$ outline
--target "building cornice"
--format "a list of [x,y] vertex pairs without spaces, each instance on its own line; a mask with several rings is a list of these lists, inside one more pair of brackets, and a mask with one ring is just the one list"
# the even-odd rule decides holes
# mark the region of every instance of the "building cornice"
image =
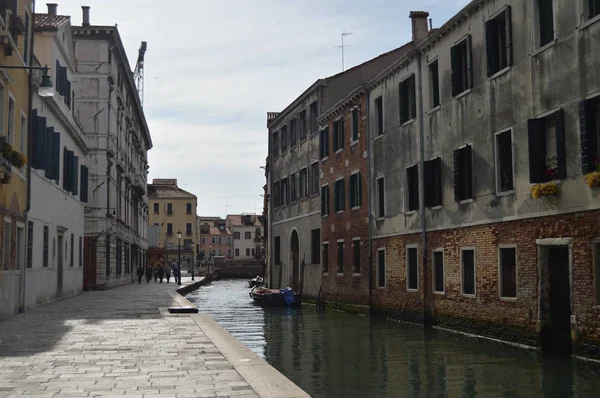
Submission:
[[269,121],[269,129],[274,125],[279,123],[295,108],[310,95],[310,94],[321,86],[326,84],[327,79],[319,79],[314,83],[299,96],[273,119]]
[[343,99],[322,114],[317,120],[320,126],[325,126],[330,120],[335,119],[338,115],[343,114],[346,108],[356,103],[365,93],[365,87],[361,85],[360,87],[359,87]]

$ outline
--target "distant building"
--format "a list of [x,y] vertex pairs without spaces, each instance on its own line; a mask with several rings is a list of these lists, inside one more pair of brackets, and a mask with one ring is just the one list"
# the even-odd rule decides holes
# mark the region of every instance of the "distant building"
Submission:
[[234,254],[233,235],[231,230],[226,225],[226,220],[216,217],[197,217],[198,225],[200,248],[204,254],[204,260],[208,260],[210,256],[223,256],[227,260],[234,260]]
[[262,258],[263,226],[259,216],[252,214],[240,214],[238,215],[227,215],[226,222],[226,226],[231,229],[233,235],[234,247],[234,260],[249,260]]

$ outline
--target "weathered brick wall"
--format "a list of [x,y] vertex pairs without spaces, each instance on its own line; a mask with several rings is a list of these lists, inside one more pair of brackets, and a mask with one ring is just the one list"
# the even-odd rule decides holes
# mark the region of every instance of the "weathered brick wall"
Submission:
[[[329,184],[330,196],[329,215],[322,219],[322,241],[329,241],[329,272],[323,275],[322,282],[322,296],[325,300],[362,305],[368,304],[368,206],[368,167],[365,155],[367,149],[366,118],[366,106],[365,97],[363,94],[355,103],[347,105],[343,110],[344,122],[344,148],[340,153],[336,154],[333,149],[333,140],[334,122],[342,113],[328,119],[329,131],[329,143],[330,151],[328,159],[321,163],[322,174],[321,185]],[[350,209],[350,175],[357,171],[361,173],[361,202],[359,209]],[[334,186],[335,180],[343,176],[345,178],[346,208],[342,213],[336,214],[334,210]],[[359,141],[351,145],[352,127],[352,107],[357,105],[359,112]],[[353,250],[353,238],[361,238],[360,257],[361,270],[360,274],[353,274],[354,263]],[[344,270],[343,275],[337,273],[337,239],[344,239]]]
[[[376,276],[376,252],[379,247],[386,247],[386,269],[387,281],[385,289],[377,289],[375,277],[373,281],[373,310],[406,320],[422,320],[424,298],[432,322],[441,326],[531,344],[539,344],[538,320],[540,316],[539,305],[538,248],[535,239],[558,238],[571,238],[572,271],[571,278],[571,314],[577,316],[578,352],[600,357],[600,307],[594,308],[594,272],[592,240],[600,235],[600,210],[580,213],[499,223],[432,232],[427,233],[428,246],[426,270],[424,274],[422,252],[422,237],[418,234],[378,239],[373,241],[373,271]],[[517,300],[501,299],[499,293],[498,248],[504,244],[516,245],[517,265]],[[476,287],[476,298],[461,295],[460,247],[475,247]],[[406,292],[406,248],[408,244],[419,244],[419,292]],[[445,294],[432,294],[432,252],[435,248],[444,250]],[[426,275],[427,295],[423,297],[424,277]]]

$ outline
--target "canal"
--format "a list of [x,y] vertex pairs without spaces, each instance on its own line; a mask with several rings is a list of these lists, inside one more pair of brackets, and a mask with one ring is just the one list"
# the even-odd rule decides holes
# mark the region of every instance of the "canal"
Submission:
[[207,313],[250,349],[315,398],[394,397],[600,397],[600,366],[566,358],[549,356],[503,344],[410,325],[337,312],[319,311],[313,307],[265,309],[254,305],[248,294],[247,280],[224,280],[214,282],[188,295],[188,299],[198,305],[200,312]]

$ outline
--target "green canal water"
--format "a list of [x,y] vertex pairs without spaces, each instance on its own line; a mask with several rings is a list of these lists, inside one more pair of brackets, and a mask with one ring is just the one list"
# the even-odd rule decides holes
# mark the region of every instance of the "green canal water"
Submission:
[[410,325],[337,312],[319,311],[313,307],[265,309],[254,305],[249,295],[248,281],[243,280],[225,280],[214,282],[188,295],[188,299],[197,304],[201,312],[209,314],[226,329],[254,352],[315,398],[394,397],[600,397],[600,366],[568,358],[544,355],[535,351],[522,349],[503,344]]

